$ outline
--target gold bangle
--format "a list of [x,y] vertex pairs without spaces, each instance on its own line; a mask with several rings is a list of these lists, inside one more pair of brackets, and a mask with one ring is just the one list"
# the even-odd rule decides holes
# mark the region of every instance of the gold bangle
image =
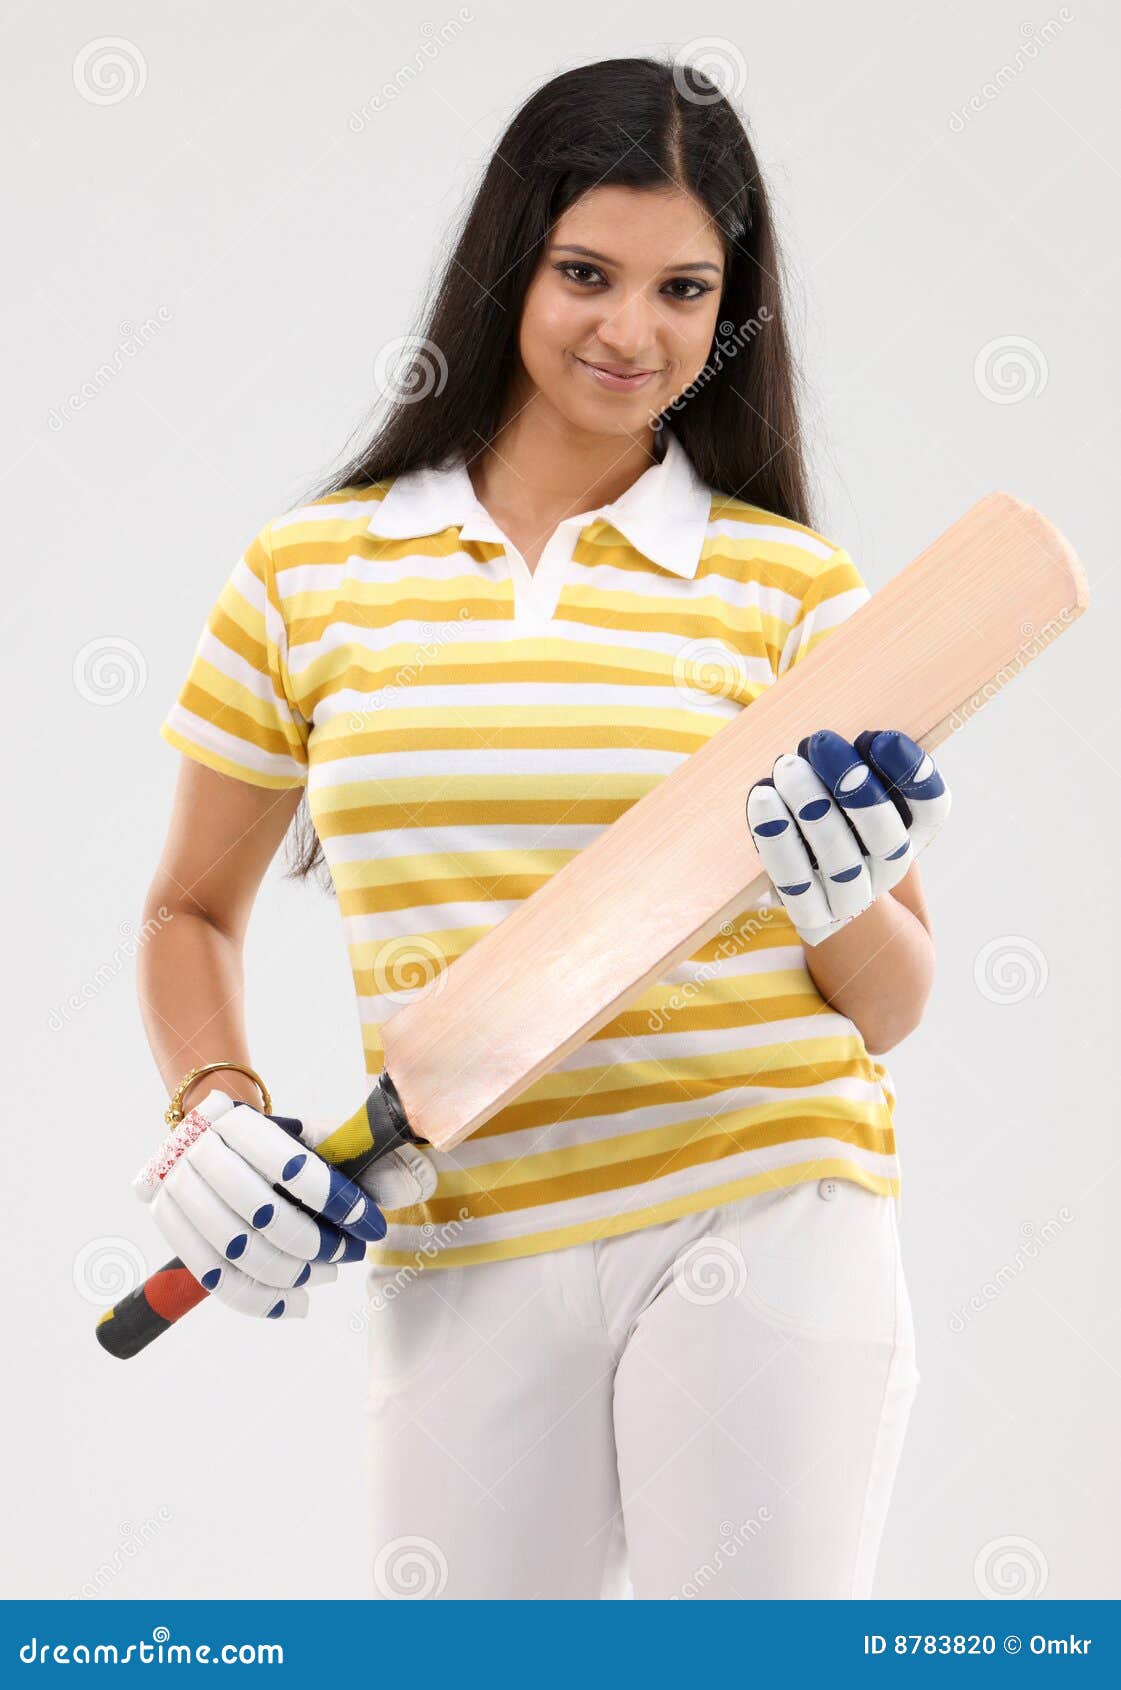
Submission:
[[165,1111],[164,1120],[170,1127],[177,1124],[184,1118],[183,1101],[185,1093],[197,1078],[217,1070],[233,1070],[243,1073],[252,1079],[261,1091],[263,1112],[269,1115],[272,1107],[270,1095],[259,1075],[247,1065],[235,1062],[212,1062],[194,1068],[187,1074],[173,1093],[168,1107]]

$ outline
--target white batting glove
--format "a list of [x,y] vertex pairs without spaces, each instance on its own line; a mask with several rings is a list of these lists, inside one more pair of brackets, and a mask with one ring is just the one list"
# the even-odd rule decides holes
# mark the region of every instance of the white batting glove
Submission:
[[165,1237],[189,1271],[209,1292],[240,1313],[273,1319],[306,1317],[309,1286],[336,1280],[340,1263],[363,1259],[367,1244],[384,1238],[387,1226],[379,1204],[394,1208],[426,1200],[437,1184],[436,1167],[416,1146],[403,1145],[384,1155],[356,1185],[318,1155],[314,1149],[334,1128],[266,1114],[215,1089],[188,1112],[133,1181]]
[[834,933],[901,880],[944,823],[951,806],[951,795],[931,756],[905,734],[895,731],[864,731],[853,743],[826,729],[800,740],[797,753],[779,757],[770,777],[754,783],[747,797],[747,820],[761,860],[804,945],[813,947]]

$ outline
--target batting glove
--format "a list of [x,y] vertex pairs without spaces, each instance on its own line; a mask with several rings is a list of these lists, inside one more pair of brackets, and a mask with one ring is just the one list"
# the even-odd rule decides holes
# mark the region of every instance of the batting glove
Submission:
[[770,776],[754,783],[747,797],[747,820],[762,863],[805,946],[818,945],[904,878],[916,857],[931,843],[950,811],[951,795],[931,756],[905,734],[895,731],[864,731],[853,743],[826,729],[800,740],[797,753],[779,757]]
[[334,1129],[263,1112],[213,1089],[171,1132],[132,1183],[176,1253],[203,1287],[238,1312],[272,1319],[305,1317],[309,1308],[308,1287],[337,1279],[338,1264],[363,1259],[367,1244],[383,1238],[388,1227],[379,1204],[394,1208],[424,1201],[436,1187],[437,1173],[431,1160],[412,1145],[396,1147],[371,1167],[358,1186],[315,1153],[314,1147]]

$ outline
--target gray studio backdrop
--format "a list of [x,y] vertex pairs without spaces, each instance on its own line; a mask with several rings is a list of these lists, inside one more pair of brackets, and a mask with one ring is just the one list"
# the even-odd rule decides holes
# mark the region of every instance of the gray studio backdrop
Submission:
[[[955,798],[952,819],[923,864],[939,946],[936,986],[922,1029],[890,1053],[904,1181],[902,1231],[923,1375],[878,1571],[877,1595],[1116,1597],[1121,1340],[1113,1243],[1121,1191],[1116,1123],[1115,872],[1118,796],[1116,490],[1119,449],[1117,12],[1103,0],[1028,14],[1016,3],[710,4],[683,12],[665,0],[376,6],[368,0],[9,8],[3,27],[8,343],[3,467],[10,749],[5,994],[5,1485],[4,1595],[64,1597],[364,1597],[370,1548],[361,1476],[365,1375],[360,1268],[315,1296],[308,1321],[266,1326],[209,1307],[145,1357],[122,1365],[100,1352],[92,1326],[117,1274],[169,1254],[128,1180],[162,1135],[163,1095],[134,997],[140,906],[164,836],[178,757],[157,735],[209,607],[243,545],[331,463],[373,402],[377,354],[406,332],[447,230],[512,110],[547,76],[591,58],[682,51],[735,85],[778,204],[806,373],[819,528],[852,551],[874,592],[985,491],[1003,487],[1037,505],[1073,540],[1092,582],[1090,613],[939,752]],[[262,892],[248,942],[248,1009],[253,1055],[285,1106],[349,1114],[363,1086],[358,1024],[337,908],[313,887],[283,882],[279,857]]]

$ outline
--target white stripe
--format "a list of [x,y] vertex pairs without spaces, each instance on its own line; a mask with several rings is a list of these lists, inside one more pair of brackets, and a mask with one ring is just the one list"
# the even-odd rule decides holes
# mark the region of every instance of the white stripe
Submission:
[[235,765],[262,773],[305,778],[306,768],[290,756],[266,752],[245,740],[227,733],[176,703],[165,718],[166,725],[186,740],[225,758]]
[[[285,601],[298,595],[336,592],[349,581],[356,585],[370,586],[417,582],[422,588],[426,582],[463,582],[468,590],[473,580],[482,579],[492,583],[506,579],[510,573],[505,555],[479,562],[460,549],[438,557],[415,554],[393,558],[363,556],[356,553],[336,562],[278,567],[276,577],[280,597]],[[442,608],[448,600],[434,600],[434,608]]]
[[[789,622],[796,616],[800,600],[776,587],[764,585],[753,580],[736,580],[714,573],[684,581],[667,582],[664,576],[655,577],[649,574],[632,576],[616,566],[605,564],[583,566],[569,575],[566,584],[578,587],[587,586],[596,592],[624,594],[672,603],[682,613],[696,614],[708,599],[717,599],[734,610],[742,611],[755,606]],[[657,603],[650,608],[661,608]]]
[[[777,1169],[830,1160],[849,1160],[886,1180],[899,1179],[899,1160],[831,1137],[767,1146],[721,1159],[718,1163],[702,1163],[632,1187],[583,1195],[577,1198],[463,1221],[448,1237],[449,1248],[477,1245],[538,1234],[567,1226],[602,1220],[664,1202]],[[390,1224],[382,1245],[393,1250],[430,1250],[439,1237],[439,1223],[434,1237],[420,1228]]]
[[862,586],[835,595],[830,599],[812,609],[800,624],[789,631],[777,667],[777,675],[783,675],[793,661],[795,654],[813,638],[826,630],[839,626],[865,604],[871,597],[869,590]]
[[[525,900],[494,899],[421,905],[379,913],[345,916],[344,923],[347,944],[353,946],[385,944],[415,937],[432,943],[467,929],[488,928],[506,917]],[[790,953],[784,946],[776,954],[786,957]]]
[[[290,672],[293,678],[341,646],[384,656],[399,651],[401,666],[409,668],[451,650],[479,645],[502,648],[525,639],[525,631],[508,616],[457,618],[453,604],[444,606],[434,605],[431,620],[404,619],[392,621],[384,628],[369,628],[346,622],[341,617],[331,620],[320,639],[301,642],[290,651]],[[680,633],[597,627],[554,616],[533,638],[544,638],[558,646],[586,647],[599,648],[608,662],[613,649],[625,655],[632,652],[673,659],[693,642]],[[774,677],[767,658],[737,652],[733,636],[728,638],[729,649],[747,677],[768,684]],[[490,652],[480,662],[495,661]]]
[[[439,1168],[471,1169],[486,1177],[479,1182],[489,1186],[496,1175],[487,1175],[488,1168],[520,1160],[517,1182],[549,1177],[534,1171],[534,1158],[599,1142],[611,1142],[677,1125],[696,1124],[701,1116],[710,1115],[714,1122],[735,1112],[792,1100],[788,1089],[759,1086],[732,1086],[705,1099],[650,1106],[626,1113],[607,1116],[588,1114],[565,1115],[564,1119],[546,1126],[502,1135],[497,1138],[468,1137],[450,1153],[428,1152]],[[875,1109],[881,1102],[877,1083],[847,1077],[798,1088],[798,1105],[825,1098],[844,1098]],[[707,1125],[696,1134],[698,1138],[706,1136],[712,1127]]]
[[722,537],[734,540],[759,540],[793,548],[823,559],[835,557],[837,548],[813,534],[802,530],[783,527],[779,525],[722,517],[708,523],[708,538],[713,539]]
[[[619,748],[564,748],[482,749],[449,748],[430,751],[370,752],[318,766],[316,787],[361,782],[438,778],[449,779],[458,776],[524,776],[620,774],[620,752]],[[626,748],[624,773],[665,775],[678,766],[686,753]],[[494,790],[480,796],[493,802]]]
[[229,679],[236,682],[272,710],[292,721],[292,714],[285,701],[278,697],[270,676],[256,668],[206,629],[201,635],[196,654]]
[[355,861],[365,863],[418,855],[448,855],[452,869],[456,861],[483,852],[493,856],[509,852],[519,855],[542,847],[580,851],[603,831],[602,827],[588,824],[505,824],[496,822],[476,830],[462,827],[446,828],[418,827],[335,836],[330,840],[332,860],[339,863]]
[[365,500],[359,499],[347,500],[334,503],[311,503],[299,506],[279,517],[272,520],[269,526],[274,533],[308,523],[330,522],[352,520],[366,524],[380,503],[375,496]]

